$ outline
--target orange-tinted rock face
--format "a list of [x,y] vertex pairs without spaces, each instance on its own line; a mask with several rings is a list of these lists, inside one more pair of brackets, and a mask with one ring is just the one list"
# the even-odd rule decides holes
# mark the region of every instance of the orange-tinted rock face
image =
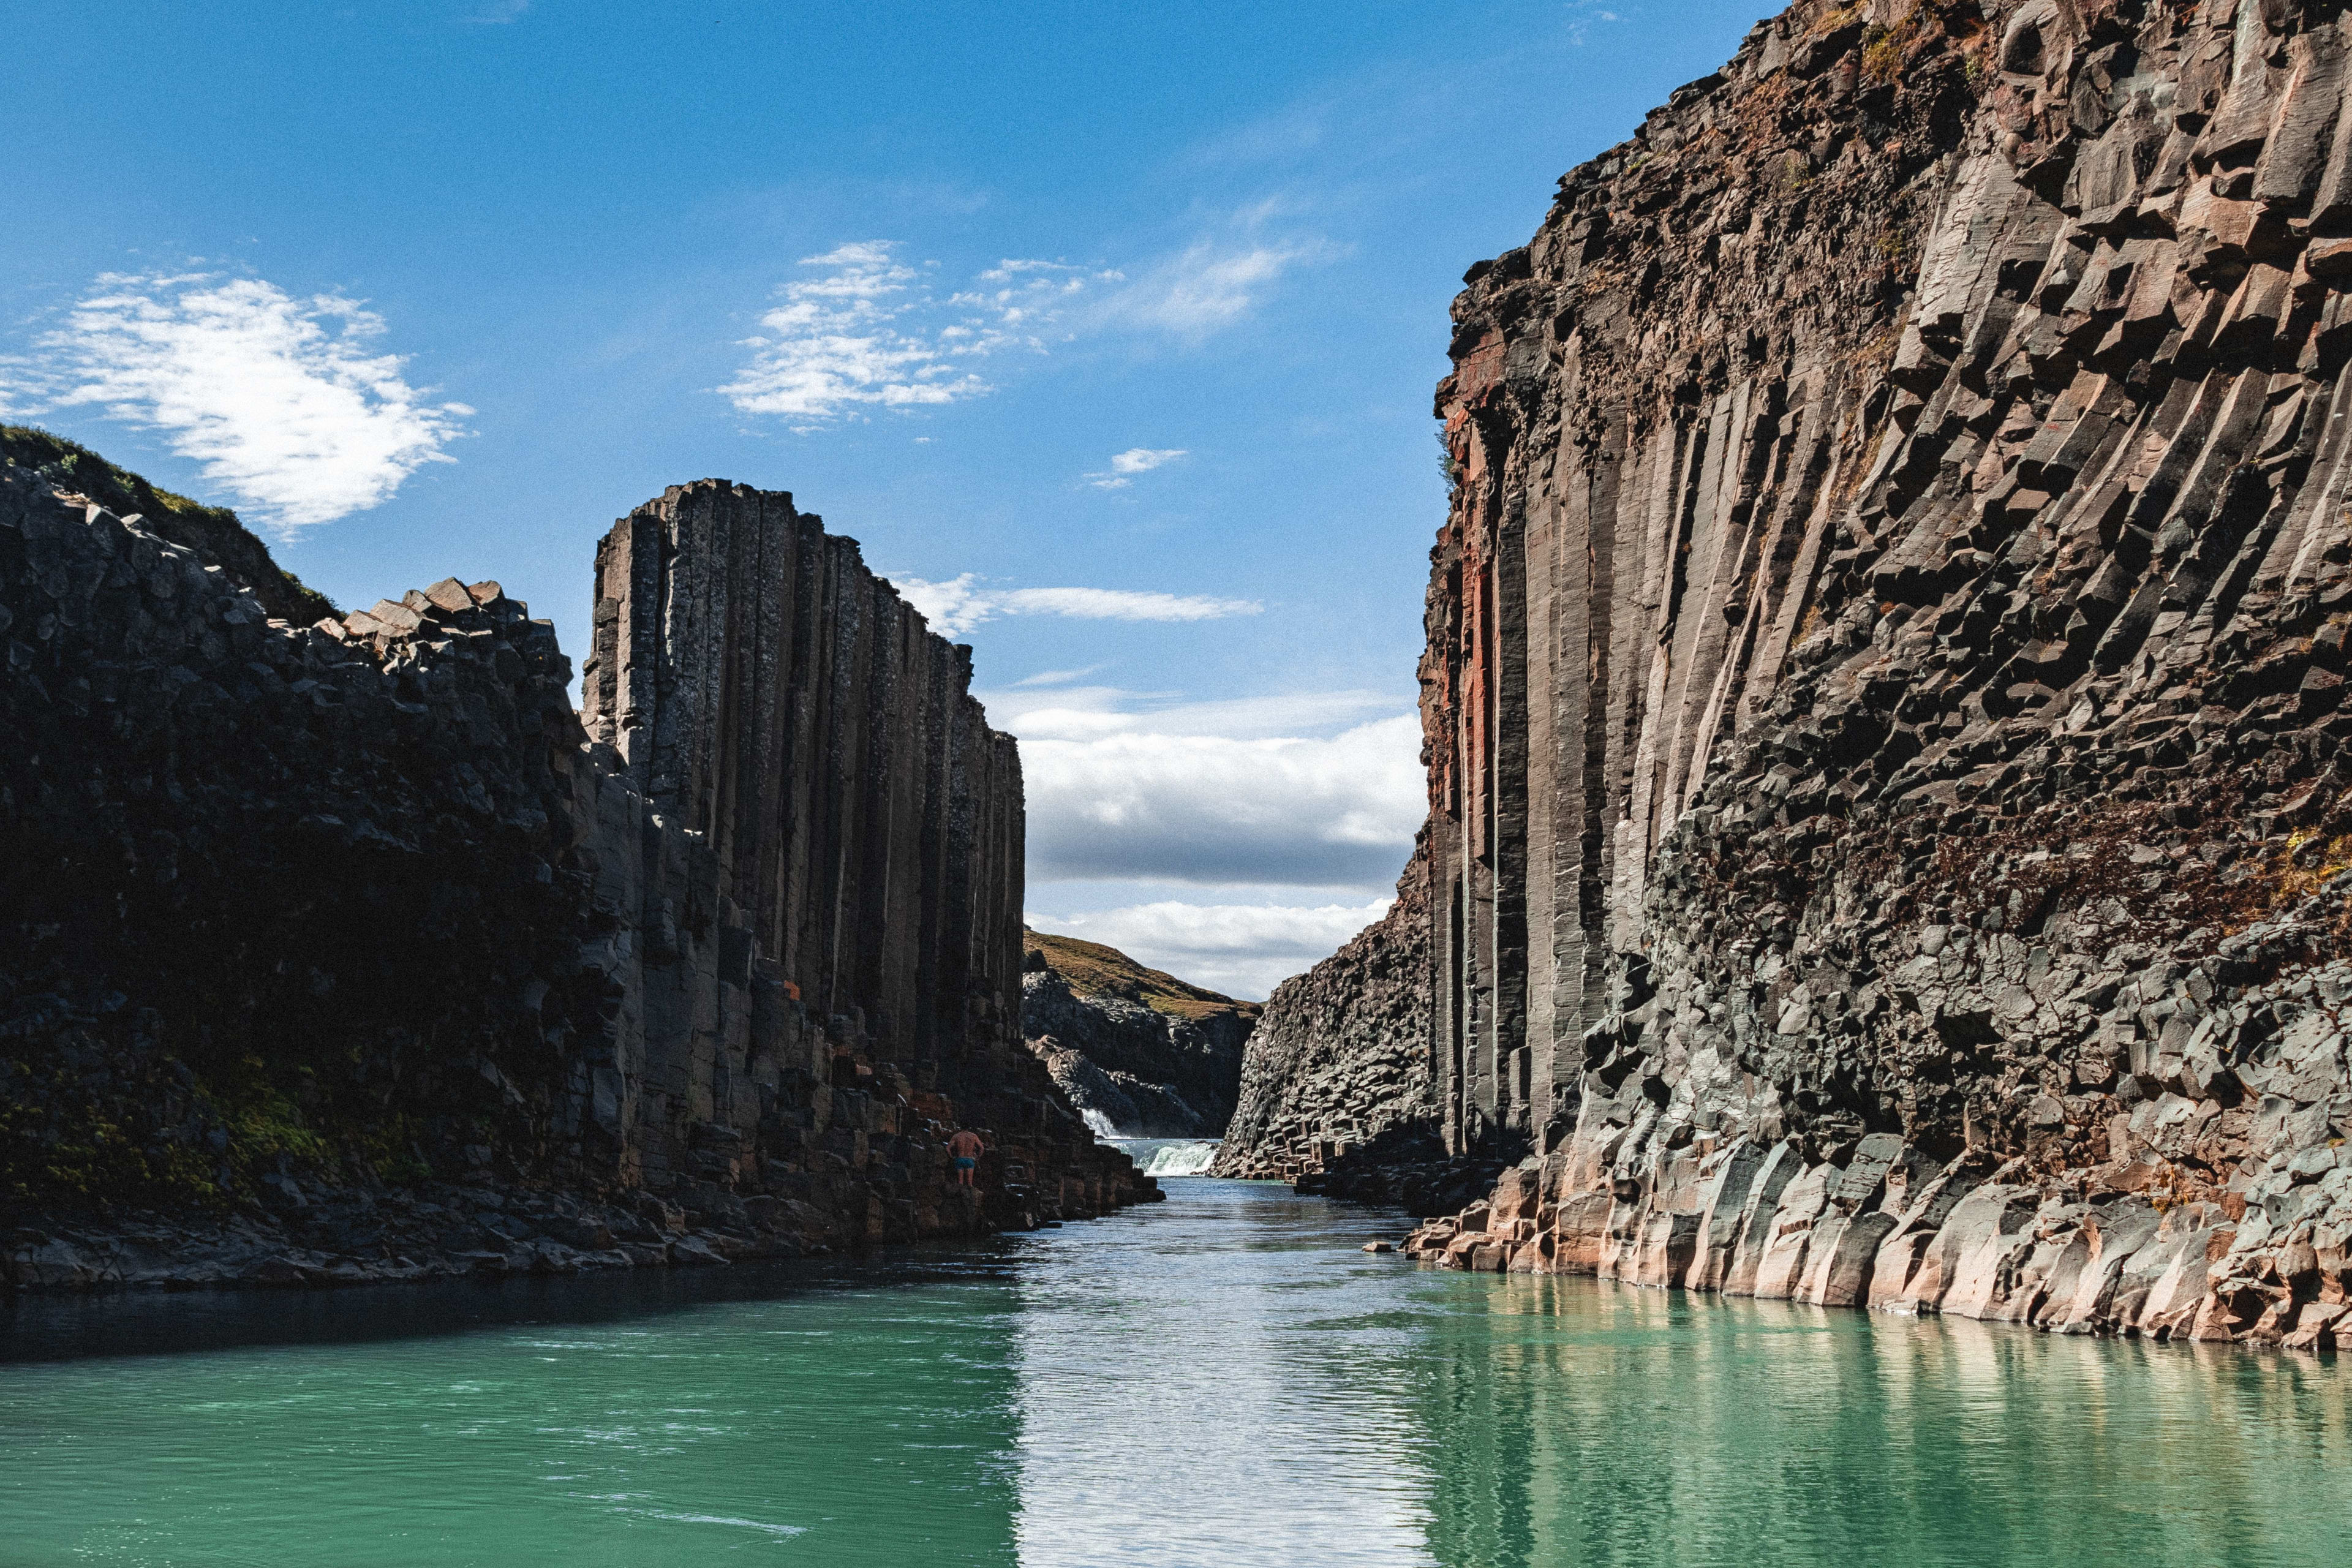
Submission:
[[[2340,239],[2352,238],[2352,37],[2340,9],[2292,3],[1912,5],[1801,5],[1758,27],[1723,72],[1678,91],[1633,140],[1572,173],[1531,245],[1473,269],[1454,310],[1455,369],[1436,397],[1461,481],[1433,560],[1423,692],[1431,757],[1432,1121],[1454,1148],[1537,1158],[1558,1239],[1529,1262],[1829,1301],[1886,1300],[2027,1321],[2295,1340],[2306,1300],[2341,1298],[2341,1277],[2292,1260],[2345,1255],[2352,1187],[2334,1152],[2352,1110],[2342,1027],[2352,818],[2341,804],[2352,332]],[[1457,1227],[1434,1250],[1476,1258],[1487,1243]]]

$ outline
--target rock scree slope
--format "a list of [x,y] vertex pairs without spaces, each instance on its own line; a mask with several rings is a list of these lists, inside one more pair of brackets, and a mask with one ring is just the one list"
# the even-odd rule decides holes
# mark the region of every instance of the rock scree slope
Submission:
[[[1531,245],[1470,269],[1437,402],[1457,485],[1433,557],[1422,677],[1431,801],[1425,904],[1391,912],[1393,949],[1428,942],[1423,1101],[1407,1120],[1458,1154],[1517,1161],[1490,1198],[1423,1229],[1411,1249],[1460,1267],[1593,1272],[1647,1283],[2003,1319],[2051,1328],[2326,1347],[2352,1329],[2352,1092],[2342,1011],[2352,990],[2352,816],[2344,806],[2344,647],[2352,582],[2352,22],[2342,5],[2276,1],[1800,4],[1758,26],[1722,71],[1679,89],[1628,142],[1570,173]],[[1308,1005],[1353,1032],[1315,1045],[1325,1058],[1396,1059],[1394,1038],[1352,1022],[1378,986],[1361,941],[1269,1005],[1261,1048],[1314,1026]],[[1291,1116],[1257,1157],[1315,1163],[1342,1121]]]
[[1318,1174],[1348,1151],[1377,1147],[1392,1165],[1410,1150],[1424,1160],[1443,1160],[1446,1152],[1433,1132],[1428,1024],[1430,988],[1428,835],[1424,830],[1397,886],[1396,900],[1382,917],[1309,972],[1285,981],[1271,995],[1244,1056],[1237,1111],[1210,1173],[1249,1179],[1286,1179]]
[[1238,1001],[1147,967],[1113,947],[1079,939],[1025,930],[1021,1029],[1027,1044],[1081,1111],[1094,1113],[1123,1137],[1221,1139],[1234,1113],[1245,1045],[1261,1010],[1257,1004]]
[[[617,522],[597,553],[595,637],[577,715],[552,628],[490,584],[446,581],[351,615],[297,624],[271,611],[297,600],[249,534],[232,551],[68,491],[48,458],[0,467],[0,711],[14,742],[0,762],[0,1279],[31,1289],[128,1283],[298,1283],[723,1259],[1032,1224],[1155,1195],[1123,1156],[1099,1147],[1019,1037],[1023,812],[1018,752],[968,695],[969,662],[787,496],[710,480],[672,489]],[[980,1127],[992,1145],[983,1194],[951,1184],[943,1139],[957,1124]]]

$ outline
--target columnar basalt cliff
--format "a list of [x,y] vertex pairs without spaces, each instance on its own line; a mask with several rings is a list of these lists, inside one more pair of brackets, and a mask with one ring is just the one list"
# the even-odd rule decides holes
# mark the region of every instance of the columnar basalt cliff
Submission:
[[1433,561],[1423,679],[1431,759],[1433,1115],[1453,1148],[1528,1155],[1494,1199],[1421,1234],[1415,1249],[1474,1267],[1573,1270],[1817,1301],[1898,1305],[2066,1327],[2328,1345],[2346,1319],[2352,1175],[2340,1152],[2352,1105],[2345,1053],[2352,821],[2340,800],[2352,395],[2352,28],[2342,6],[2283,0],[2030,0],[1989,5],[1801,5],[1757,28],[1725,71],[1678,91],[1633,140],[1570,174],[1534,243],[1471,271],[1438,404],[1460,480]]
[[[619,784],[601,829],[599,900],[645,939],[617,958],[628,970],[614,1039],[642,1102],[615,1107],[621,1123],[640,1130],[630,1155],[663,1167],[680,1163],[699,1126],[717,1120],[748,1140],[761,1118],[759,1055],[780,1037],[761,1012],[811,1018],[840,1043],[902,1065],[924,1091],[983,1092],[1036,1072],[1019,1043],[1024,816],[1018,752],[969,695],[969,650],[949,645],[861,562],[856,542],[829,535],[785,495],[709,481],[675,489],[617,522],[598,550],[594,647],[583,673],[589,757]],[[664,831],[642,836],[628,816],[642,808]],[[785,1065],[831,1076],[822,1058]]]
[[[16,742],[0,766],[8,956],[0,972],[0,1267],[23,1287],[209,1280],[289,1283],[754,1257],[1089,1214],[1151,1194],[1124,1158],[1098,1148],[1017,1036],[1022,810],[1017,756],[968,696],[965,661],[787,497],[710,482],[674,489],[618,524],[599,556],[598,631],[584,734],[552,630],[488,583],[446,582],[346,616],[293,626],[207,556],[16,464],[0,471],[0,709]],[[951,1184],[943,1138],[960,1121],[989,1136],[988,1197]]]

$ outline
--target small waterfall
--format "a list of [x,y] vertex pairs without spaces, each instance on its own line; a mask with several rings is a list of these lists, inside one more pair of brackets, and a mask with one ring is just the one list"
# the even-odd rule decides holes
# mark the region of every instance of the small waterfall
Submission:
[[1199,1175],[1206,1172],[1220,1144],[1220,1140],[1124,1138],[1113,1138],[1105,1140],[1129,1156],[1142,1174],[1154,1177]]
[[1086,1123],[1100,1142],[1117,1142],[1119,1137],[1118,1130],[1108,1117],[1100,1110],[1089,1108],[1082,1110],[1082,1115]]
[[1155,1177],[1196,1175],[1206,1172],[1219,1146],[1216,1141],[1167,1142],[1153,1151],[1143,1173]]

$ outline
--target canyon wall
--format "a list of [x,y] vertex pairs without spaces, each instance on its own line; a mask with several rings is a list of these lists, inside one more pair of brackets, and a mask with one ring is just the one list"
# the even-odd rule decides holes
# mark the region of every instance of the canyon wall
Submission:
[[1801,5],[1756,28],[1724,71],[1676,91],[1631,141],[1571,173],[1532,244],[1471,270],[1438,403],[1459,482],[1433,563],[1423,683],[1432,797],[1433,1117],[1454,1149],[1525,1157],[1493,1199],[1421,1234],[1414,1250],[1472,1267],[1589,1270],[1646,1281],[2096,1329],[2326,1346],[2347,1314],[2352,1086],[2345,1058],[2352,824],[2341,799],[2352,429],[2352,26],[2342,6],[2283,0],[2030,0],[1987,5]]
[[1143,965],[1108,944],[1033,931],[1026,932],[1021,1028],[1027,1044],[1081,1111],[1122,1137],[1222,1139],[1234,1112],[1244,1051],[1261,1009]]
[[[1034,1071],[1019,1042],[1024,816],[1018,750],[969,695],[969,649],[950,646],[862,563],[856,542],[828,534],[785,495],[708,480],[671,489],[618,521],[597,550],[594,645],[583,671],[583,719],[593,774],[620,787],[599,792],[599,900],[646,936],[617,959],[628,971],[613,1047],[632,1063],[643,1104],[618,1108],[625,1124],[669,1130],[632,1144],[638,1158],[677,1158],[680,1128],[715,1117],[749,1136],[759,1117],[755,1054],[776,1036],[758,1016],[763,1005],[812,1020],[832,1037],[903,1068],[921,1090],[981,1091]],[[632,819],[641,811],[662,826],[649,837]]]
[[[1017,756],[968,696],[966,662],[789,498],[709,481],[671,490],[619,523],[599,554],[597,630],[584,733],[552,629],[490,584],[446,581],[343,617],[291,625],[207,555],[16,464],[0,470],[0,711],[17,742],[0,762],[0,860],[10,941],[0,981],[0,1271],[26,1287],[149,1281],[289,1283],[730,1258],[1020,1225],[1151,1195],[1125,1159],[1099,1149],[1017,1035],[1022,799]],[[959,1123],[988,1137],[987,1196],[951,1183],[943,1139]]]
[[1353,1152],[1377,1147],[1384,1166],[1445,1152],[1435,1144],[1430,1020],[1431,879],[1425,831],[1398,884],[1396,900],[1382,917],[1311,970],[1283,982],[1269,999],[1244,1059],[1238,1109],[1209,1173],[1240,1178],[1292,1180],[1318,1174]]

